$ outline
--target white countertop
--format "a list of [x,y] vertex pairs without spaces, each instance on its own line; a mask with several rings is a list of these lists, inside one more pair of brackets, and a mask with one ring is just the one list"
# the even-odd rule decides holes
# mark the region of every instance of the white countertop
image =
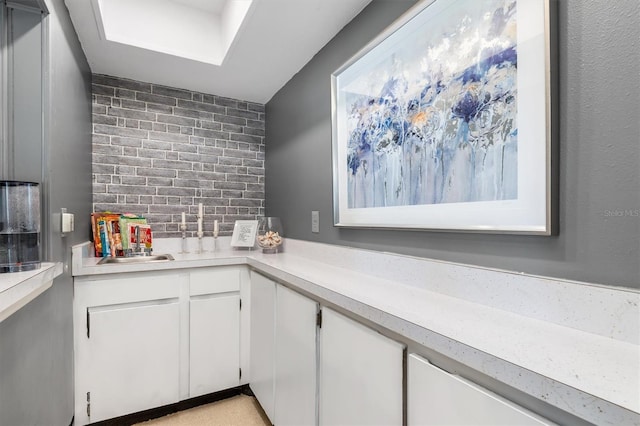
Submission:
[[[95,265],[99,259],[88,257],[86,246],[75,246],[74,251],[74,275],[79,276],[213,266],[245,264],[318,298],[338,306],[524,392],[593,423],[617,425],[640,423],[640,347],[638,343],[640,291],[564,281],[450,263],[292,240],[287,240],[286,252],[273,255],[252,251],[230,250],[226,240],[221,239],[222,250],[200,254],[179,254],[178,241],[167,240],[155,253],[171,253],[176,261],[138,265]],[[458,290],[438,287],[448,278],[460,273],[465,277]],[[539,293],[548,291],[554,294],[539,296],[545,306],[530,306],[538,301],[519,300],[528,292]],[[474,289],[481,279],[482,294],[474,295]],[[589,316],[589,321],[574,319]],[[492,291],[500,294],[485,294]]]
[[18,272],[0,274],[0,322],[7,318],[50,287],[56,277],[62,274],[63,270],[62,263],[42,263],[40,268],[32,271]]

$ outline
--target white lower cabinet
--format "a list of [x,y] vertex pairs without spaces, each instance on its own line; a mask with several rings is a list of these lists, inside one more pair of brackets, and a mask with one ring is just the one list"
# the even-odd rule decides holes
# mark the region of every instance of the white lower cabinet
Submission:
[[318,307],[318,303],[279,284],[276,289],[276,324],[275,379],[275,424],[279,426],[311,426],[316,424],[316,379],[317,375],[316,344],[316,322]]
[[319,303],[252,271],[251,276],[251,388],[271,421],[278,426],[326,425],[401,425],[403,420],[403,362],[404,346],[326,307],[322,307],[322,324],[318,327]]
[[545,421],[517,406],[489,392],[478,386],[449,373],[433,365],[426,360],[412,353],[408,358],[408,426],[446,425],[529,426],[551,425],[552,423]]
[[179,401],[180,318],[179,295],[179,275],[138,276],[127,279],[101,279],[76,286],[74,299],[76,423],[81,424],[103,420]]
[[75,424],[83,425],[177,402],[181,400],[238,386],[241,382],[239,376],[243,356],[241,350],[242,332],[248,333],[248,327],[240,313],[241,275],[248,273],[238,266],[161,272],[151,272],[82,277],[76,277],[74,287]]
[[403,421],[403,362],[404,346],[328,308],[323,308],[320,338],[320,366],[319,425],[401,425]]
[[87,371],[92,384],[88,398],[90,405],[90,418],[93,422],[172,403],[178,401],[179,367],[179,310],[177,301],[169,303],[156,302],[140,306],[121,305],[113,307],[98,307],[89,309],[90,323],[89,354],[90,366]]
[[213,273],[209,270],[195,271],[190,274],[189,325],[189,396],[194,397],[238,386],[240,381],[240,288],[239,271],[234,268],[223,268]]
[[253,271],[251,277],[251,388],[265,412],[273,424],[280,426],[303,426],[316,424],[316,380],[317,374],[316,323],[318,304],[311,300]]
[[269,419],[274,423],[275,402],[275,316],[276,286],[275,282],[253,271],[250,276],[251,281],[250,344],[250,387]]

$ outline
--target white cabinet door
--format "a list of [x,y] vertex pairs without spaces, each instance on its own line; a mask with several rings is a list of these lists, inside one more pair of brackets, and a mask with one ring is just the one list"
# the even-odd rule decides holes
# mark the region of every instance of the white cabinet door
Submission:
[[221,295],[193,296],[189,303],[190,344],[189,357],[189,396],[193,397],[239,386],[240,346],[240,298],[238,294],[223,294]]
[[530,414],[523,409],[494,395],[483,389],[432,365],[427,361],[411,353],[408,359],[408,426],[447,425],[483,425],[492,426],[503,425],[536,426],[553,424],[544,421]]
[[80,373],[87,375],[90,409],[89,421],[94,422],[176,402],[179,398],[179,307],[177,301],[146,302],[89,308],[87,315],[89,336],[86,344],[89,367]]
[[314,425],[316,421],[316,379],[317,373],[316,350],[316,318],[318,307],[316,302],[297,293],[279,284],[276,290],[276,334],[275,379],[275,424],[279,426],[299,426]]
[[403,421],[403,345],[388,338],[327,308],[323,308],[320,335],[320,414],[319,419],[320,425],[401,425]]
[[275,317],[276,283],[252,271],[251,276],[251,286],[250,351],[250,361],[251,389],[270,420],[274,422],[274,413],[275,379],[274,375],[275,357]]

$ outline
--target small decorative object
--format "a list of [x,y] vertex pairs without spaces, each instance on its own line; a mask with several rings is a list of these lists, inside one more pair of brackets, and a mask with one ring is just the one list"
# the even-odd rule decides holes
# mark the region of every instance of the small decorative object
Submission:
[[554,67],[551,26],[553,10],[550,0],[422,0],[331,75],[334,205],[335,226],[550,235],[552,231],[552,125]]
[[181,217],[181,222],[180,226],[181,234],[181,249],[180,253],[185,253],[183,254],[189,253],[187,245],[186,231],[187,229],[185,212],[182,212]]
[[257,235],[256,239],[258,244],[262,249],[263,253],[277,253],[283,241],[283,233],[281,221],[278,217],[264,217],[259,219]]
[[213,250],[214,252],[217,251],[217,241],[219,234],[219,224],[217,218],[215,221],[214,219],[213,232]]
[[241,247],[250,248],[254,247],[256,239],[256,234],[258,226],[258,220],[237,220],[235,223],[231,241],[231,247]]
[[197,235],[198,239],[198,253],[201,254],[206,252],[207,251],[203,249],[203,235],[204,237],[203,228],[203,204],[198,202],[197,228],[198,227]]

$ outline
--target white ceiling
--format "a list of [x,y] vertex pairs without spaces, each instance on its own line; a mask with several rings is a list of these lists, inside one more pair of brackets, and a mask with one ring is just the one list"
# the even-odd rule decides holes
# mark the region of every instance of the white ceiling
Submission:
[[[65,0],[92,72],[159,84],[254,102],[265,103],[353,18],[372,0]],[[114,34],[113,28],[126,30],[127,34]],[[237,28],[235,37],[230,33]],[[127,31],[133,27],[137,32]]]

